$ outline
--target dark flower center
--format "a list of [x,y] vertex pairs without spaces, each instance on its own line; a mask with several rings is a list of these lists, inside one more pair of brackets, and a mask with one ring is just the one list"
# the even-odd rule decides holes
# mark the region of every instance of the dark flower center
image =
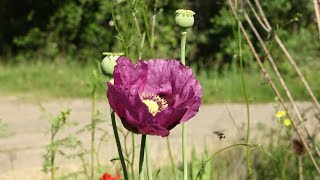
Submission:
[[162,98],[158,95],[151,94],[145,93],[143,93],[141,99],[143,103],[147,105],[148,109],[149,112],[154,116],[159,112],[163,111],[168,105],[167,101],[163,98]]

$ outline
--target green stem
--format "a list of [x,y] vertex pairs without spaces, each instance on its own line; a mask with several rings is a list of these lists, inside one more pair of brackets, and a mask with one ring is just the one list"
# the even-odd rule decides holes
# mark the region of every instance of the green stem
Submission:
[[150,137],[146,136],[146,146],[145,144],[146,150],[146,158],[147,170],[148,180],[153,180],[152,173],[151,163],[150,154],[150,149],[149,138]]
[[111,107],[110,109],[112,124],[113,129],[116,142],[118,152],[122,167],[123,171],[123,175],[125,180],[128,180],[128,175],[126,166],[124,158],[122,151],[122,149],[119,136],[116,123],[115,114]]
[[86,162],[85,158],[84,157],[85,153],[84,153],[85,151],[81,143],[80,145],[80,149],[81,149],[79,154],[78,156],[82,164],[83,171],[87,179],[90,179],[90,177],[88,173]]
[[152,38],[152,35],[150,34],[149,25],[149,20],[148,16],[147,7],[145,0],[143,0],[142,3],[143,4],[142,7],[142,12],[145,28],[146,35],[147,37],[147,41],[151,51],[152,56],[155,56],[155,52],[153,47],[152,49],[152,44],[151,44],[153,36]]
[[133,9],[132,14],[135,24],[136,28],[138,32],[138,35],[141,36],[141,33],[139,25],[137,18],[135,14],[135,12]]
[[131,167],[131,172],[132,180],[136,179],[135,178],[134,167],[135,151],[135,146],[134,133],[131,133],[132,137],[132,152]]
[[249,148],[254,146],[247,144],[233,144],[235,145],[231,145],[224,148],[214,153],[208,160],[204,161],[204,164],[203,162],[202,166],[197,175],[196,180],[199,178],[204,169],[207,164],[208,163],[215,157],[220,153],[223,152],[223,151],[236,146],[247,146],[245,147]]
[[188,171],[187,160],[187,154],[186,149],[187,149],[186,145],[187,139],[186,134],[187,128],[186,130],[186,126],[185,122],[182,126],[182,146],[183,162],[183,180],[187,180],[188,176],[188,172],[187,169]]
[[55,166],[54,168],[55,164],[54,165],[55,161],[55,150],[54,137],[53,128],[51,128],[51,134],[50,145],[50,149],[51,163],[50,161],[51,165],[51,169],[50,167],[51,175],[51,180],[54,180],[55,178],[54,173],[55,175],[55,168],[54,170]]
[[[241,21],[238,21],[238,39],[239,51],[240,69],[241,80],[242,84],[243,94],[245,98],[247,114],[247,129],[246,140],[246,144],[250,143],[249,142],[250,134],[250,111],[249,100],[247,90],[246,83],[244,75],[244,68],[242,54],[243,56],[242,49],[241,33],[240,26]],[[248,175],[248,179],[251,179],[252,177],[251,165],[250,152],[250,148],[246,148],[247,169]]]
[[174,176],[174,180],[177,180],[177,177],[175,165],[172,153],[170,144],[169,137],[166,138],[168,151],[169,152],[169,156],[171,163],[172,171]]
[[286,177],[286,170],[288,162],[289,153],[287,151],[285,154],[284,166],[283,164],[282,171],[282,175],[284,180],[288,179]]
[[51,161],[52,159],[51,164],[52,162],[51,169],[51,180],[54,180],[55,178],[55,169],[54,162],[55,156],[55,152],[53,152],[54,154],[53,153],[52,157]]
[[113,20],[116,31],[118,32],[118,28],[116,19],[114,14],[113,1],[110,1],[110,9],[112,17],[112,21]]
[[91,173],[90,175],[91,179],[94,179],[94,154],[95,150],[94,146],[95,142],[95,121],[94,117],[95,109],[95,99],[96,85],[94,85],[93,88],[91,96]]
[[[284,152],[285,156],[284,162],[282,168],[282,173],[281,173],[284,180],[288,179],[286,177],[286,170],[288,162],[289,155],[288,151],[285,150]],[[291,144],[292,143],[288,143],[287,148],[288,150],[290,148]]]
[[139,180],[144,180],[144,173],[143,169],[144,155],[145,149],[146,135],[142,135],[141,139],[140,150],[139,165]]
[[185,54],[186,44],[187,32],[185,31],[181,33],[181,61],[184,66],[185,64]]
[[[187,128],[186,130],[186,125],[184,122],[182,125],[182,146],[183,170],[183,180],[187,180],[188,176],[187,155],[186,149],[186,145],[187,139],[186,134]],[[185,31],[181,33],[181,62],[184,66],[185,64],[185,54],[186,44],[187,32]]]

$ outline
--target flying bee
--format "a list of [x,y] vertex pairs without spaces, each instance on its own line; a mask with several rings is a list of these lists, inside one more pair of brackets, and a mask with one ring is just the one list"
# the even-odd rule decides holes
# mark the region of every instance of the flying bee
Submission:
[[219,131],[213,131],[213,135],[214,133],[217,137],[218,136],[219,139],[222,140],[220,139],[225,139],[226,138],[225,134]]

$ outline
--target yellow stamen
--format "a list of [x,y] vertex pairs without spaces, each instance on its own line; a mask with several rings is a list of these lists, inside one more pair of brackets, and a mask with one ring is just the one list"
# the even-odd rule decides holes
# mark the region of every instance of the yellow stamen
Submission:
[[142,101],[142,102],[147,105],[149,111],[154,117],[159,111],[159,106],[156,101],[151,100],[147,99],[145,100]]
[[149,94],[143,94],[141,100],[142,98],[142,102],[147,105],[148,109],[149,112],[154,116],[159,112],[163,111],[166,107],[168,107],[167,101],[163,98],[162,99],[159,95]]

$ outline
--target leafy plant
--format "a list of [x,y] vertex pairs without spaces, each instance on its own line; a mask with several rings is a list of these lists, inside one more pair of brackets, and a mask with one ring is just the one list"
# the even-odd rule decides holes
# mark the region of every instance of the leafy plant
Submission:
[[[70,121],[69,116],[71,111],[72,110],[68,109],[67,110],[63,110],[56,116],[50,115],[52,114],[46,113],[46,114],[49,119],[50,125],[49,129],[47,133],[49,134],[50,138],[50,142],[46,147],[46,153],[44,156],[43,166],[43,170],[46,174],[50,172],[52,180],[56,179],[56,174],[55,172],[58,168],[56,164],[56,157],[58,154],[62,155],[66,155],[62,148],[74,148],[77,146],[78,142],[76,138],[72,135],[62,138],[58,138],[58,134],[65,128],[69,126],[74,126],[78,124],[74,121]],[[42,111],[46,112],[44,108],[45,107],[41,107]]]

